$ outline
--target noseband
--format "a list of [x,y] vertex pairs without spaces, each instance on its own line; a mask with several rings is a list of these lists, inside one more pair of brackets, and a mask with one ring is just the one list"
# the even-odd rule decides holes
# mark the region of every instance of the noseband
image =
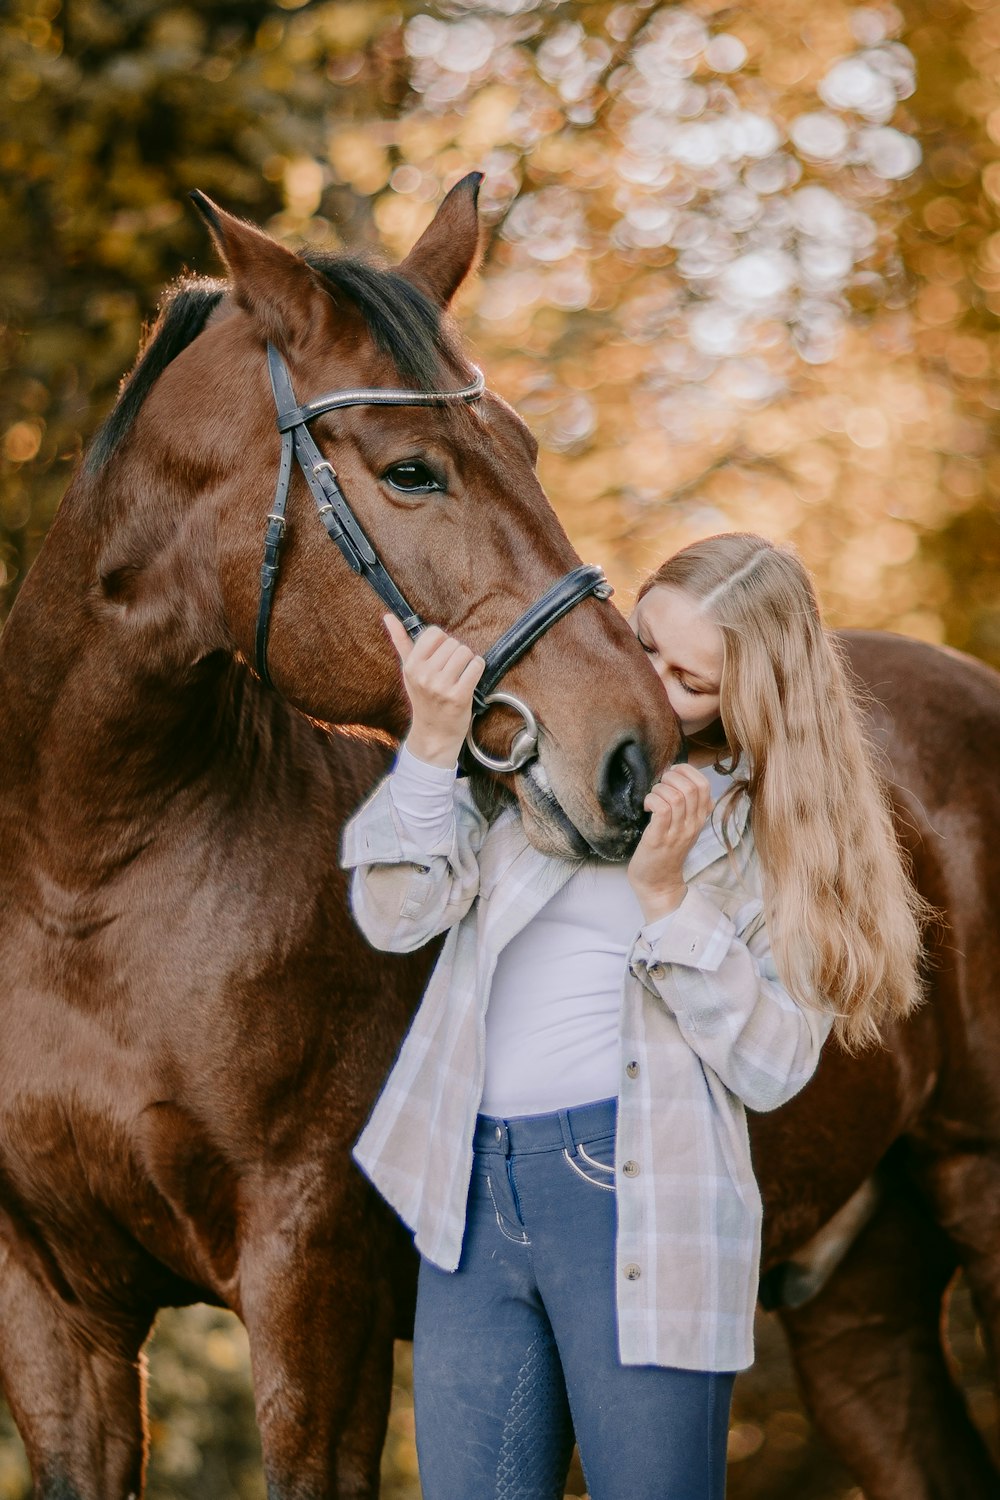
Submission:
[[[388,609],[399,618],[411,639],[416,639],[426,625],[404,597],[375,552],[346,499],[333,466],[325,459],[307,427],[312,419],[333,410],[355,406],[425,406],[478,401],[485,389],[484,377],[477,368],[472,384],[454,391],[436,392],[384,389],[341,390],[298,405],[286,365],[274,345],[268,344],[268,365],[282,446],[274,502],[267,519],[255,643],[255,667],[262,681],[273,686],[267,664],[267,640],[286,522],[285,514],[294,460],[297,460],[327,532],[353,571],[367,579]],[[505,759],[492,758],[475,743],[471,726],[466,741],[470,753],[485,767],[498,773],[519,770],[537,754],[538,725],[529,707],[512,694],[495,691],[496,684],[550,626],[589,595],[606,600],[613,591],[599,565],[583,565],[572,570],[556,583],[508,629],[485,654],[485,668],[473,698],[473,718],[481,717],[492,704],[504,704],[519,713],[524,721]]]

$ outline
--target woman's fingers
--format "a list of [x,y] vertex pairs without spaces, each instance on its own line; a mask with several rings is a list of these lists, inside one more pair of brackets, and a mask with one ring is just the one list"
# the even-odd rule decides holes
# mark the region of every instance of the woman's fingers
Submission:
[[408,663],[412,668],[431,663],[443,649],[447,650],[455,643],[439,626],[431,625],[424,627],[413,643],[413,649],[408,659]]
[[706,777],[696,768],[686,765],[680,765],[669,768],[652,790],[669,798],[675,807],[685,807],[693,813],[699,813],[702,818],[706,817],[711,805],[711,791]]
[[644,809],[654,816],[669,814],[676,808],[680,808],[681,802],[680,795],[667,788],[663,788],[658,784],[653,786],[644,800]]
[[446,637],[425,661],[411,661],[408,665],[408,674],[411,680],[417,681],[425,690],[443,696],[451,696],[465,670],[473,659],[472,650],[461,643]]
[[442,680],[450,684],[457,684],[467,668],[474,658],[475,654],[469,647],[456,641],[454,650],[446,658],[442,658],[440,669]]
[[711,810],[711,795],[708,781],[696,768],[680,766],[671,768],[651,789],[644,800],[644,807],[651,815],[655,827],[651,826],[652,837],[659,838],[674,834],[681,836],[687,832],[700,830]]
[[415,638],[411,638],[400,620],[394,614],[386,613],[383,617],[383,623],[404,666],[412,669],[426,664],[437,667],[457,649],[467,649],[436,625],[425,626]]
[[485,669],[485,661],[483,657],[478,655],[473,655],[462,671],[458,683],[463,690],[472,689],[477,685]]
[[661,782],[652,787],[645,800],[646,810],[655,813],[665,808],[679,814],[696,809],[699,804],[698,794],[693,787],[677,784],[665,784]]
[[710,791],[708,780],[699,769],[686,763],[671,765],[662,775],[658,784],[676,786],[685,789],[703,790],[706,794]]
[[388,614],[382,618],[403,665],[407,683],[423,692],[442,699],[461,699],[475,687],[485,667],[484,660],[463,643],[448,635],[439,626],[427,626],[414,641],[410,639],[400,621]]

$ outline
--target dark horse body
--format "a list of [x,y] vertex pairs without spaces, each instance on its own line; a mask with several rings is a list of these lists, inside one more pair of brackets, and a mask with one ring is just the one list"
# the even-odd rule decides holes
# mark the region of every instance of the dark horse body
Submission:
[[[335,555],[303,503],[292,531],[271,641],[272,693],[248,669],[263,518],[278,447],[262,369],[265,337],[282,342],[303,398],[336,383],[397,384],[376,298],[409,282],[443,305],[467,271],[475,249],[474,194],[458,188],[392,283],[328,281],[254,232],[222,218],[216,227],[234,279],[184,328],[68,497],[14,611],[0,649],[0,850],[0,1374],[45,1500],[121,1500],[142,1490],[141,1348],[158,1306],[210,1299],[235,1309],[248,1327],[269,1494],[276,1500],[375,1495],[395,1333],[408,1326],[414,1265],[405,1237],[350,1165],[349,1152],[419,997],[431,955],[395,960],[368,950],[351,924],[337,858],[340,824],[389,763],[379,733],[324,729],[315,719],[403,729],[403,701],[374,603]],[[784,1315],[813,1409],[875,1500],[995,1495],[1000,1487],[948,1375],[938,1329],[942,1293],[957,1263],[965,1265],[987,1330],[997,1329],[1000,1012],[989,989],[1000,955],[988,904],[1000,847],[1000,793],[983,775],[1000,736],[1000,691],[995,676],[963,659],[890,638],[856,637],[849,649],[872,694],[923,891],[948,914],[935,959],[932,1000],[881,1051],[852,1061],[830,1046],[814,1082],[788,1109],[753,1122],[775,1301],[782,1302],[782,1269],[874,1174],[870,1208],[813,1300]],[[481,648],[574,560],[531,474],[529,446],[511,413],[493,398],[481,413],[349,415],[318,429],[368,510],[362,519],[420,610]],[[518,777],[515,789],[532,836],[557,853],[575,836],[608,853],[635,834],[634,802],[615,780],[623,729],[652,769],[675,749],[654,675],[616,613],[589,600],[539,643],[511,676],[540,717],[545,785]],[[449,476],[449,500],[398,498],[373,478],[411,455]],[[434,335],[433,351],[454,376],[461,359]]]

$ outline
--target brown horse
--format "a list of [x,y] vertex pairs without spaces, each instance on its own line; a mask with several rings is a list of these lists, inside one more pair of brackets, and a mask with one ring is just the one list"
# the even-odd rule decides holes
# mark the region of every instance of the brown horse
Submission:
[[[45,1500],[117,1500],[142,1488],[141,1348],[158,1305],[208,1298],[236,1309],[248,1326],[269,1493],[283,1500],[376,1494],[393,1331],[405,1327],[413,1285],[407,1245],[348,1162],[348,1150],[390,1062],[426,973],[427,958],[394,961],[368,951],[349,924],[336,853],[340,821],[387,764],[387,749],[369,733],[325,730],[317,720],[402,730],[405,706],[374,598],[329,546],[302,487],[296,489],[268,656],[276,693],[250,673],[263,520],[280,451],[263,358],[268,337],[285,352],[300,400],[337,385],[462,386],[468,372],[439,315],[474,260],[477,231],[472,184],[459,185],[396,275],[316,256],[302,260],[220,213],[215,222],[231,285],[194,284],[176,297],[67,499],[11,619],[0,650],[3,995],[0,1035],[0,1373]],[[1000,1485],[951,1381],[939,1333],[941,1297],[957,1263],[965,1264],[986,1327],[997,1333],[999,1274],[993,1183],[1000,1165],[999,1040],[988,984],[1000,958],[988,900],[1000,843],[1000,795],[982,776],[1000,736],[998,679],[967,660],[886,637],[852,641],[853,663],[879,703],[878,722],[923,891],[948,914],[931,967],[933,998],[884,1050],[853,1060],[829,1046],[814,1083],[786,1109],[752,1123],[766,1207],[766,1290],[783,1315],[814,1412],[874,1500],[996,1496]],[[475,408],[341,412],[314,425],[368,531],[416,608],[482,648],[575,560],[531,473],[532,442],[509,409],[492,397]],[[557,853],[578,837],[607,852],[634,835],[623,745],[657,767],[675,748],[655,676],[614,610],[590,600],[557,625],[511,673],[511,686],[538,711],[545,776],[510,780],[534,840]],[[416,463],[443,479],[420,496],[393,488],[393,467]],[[506,737],[502,718],[481,737],[498,749]]]
[[[927,968],[928,1002],[877,1051],[853,1059],[828,1046],[812,1083],[782,1111],[752,1120],[754,1154],[767,1207],[763,1291],[770,1304],[779,1307],[807,1401],[822,1431],[860,1481],[867,1500],[998,1500],[1000,1473],[969,1417],[943,1341],[943,1302],[957,1267],[964,1269],[1000,1387],[1000,1011],[996,989],[1000,965],[997,889],[1000,884],[1000,790],[995,772],[1000,731],[1000,675],[956,652],[875,633],[848,633],[845,642],[854,671],[873,696],[874,729],[887,758],[902,839],[911,851],[918,887],[943,916],[931,930]],[[843,1222],[816,1239],[803,1256],[802,1247],[840,1208]],[[831,1259],[809,1286],[810,1255]]]
[[[388,766],[387,742],[369,731],[329,731],[333,721],[403,730],[405,700],[376,597],[330,544],[300,479],[295,479],[268,649],[273,691],[251,673],[264,520],[274,493],[280,446],[264,353],[268,338],[282,348],[300,400],[335,387],[462,387],[470,374],[441,311],[472,265],[478,238],[474,177],[455,189],[397,273],[349,259],[300,258],[220,212],[214,219],[232,284],[190,284],[176,296],[65,500],[7,626],[0,651],[0,946],[0,1374],[43,1500],[121,1500],[143,1489],[142,1348],[158,1306],[210,1299],[236,1310],[248,1328],[269,1495],[283,1499],[375,1495],[389,1395],[393,1331],[407,1327],[413,1253],[348,1156],[420,994],[429,961],[373,954],[351,923],[338,858],[340,824]],[[418,611],[483,648],[578,561],[533,474],[534,441],[509,407],[488,393],[475,406],[344,410],[311,424],[368,533]],[[618,611],[591,598],[558,622],[509,674],[509,684],[537,713],[541,776],[516,778],[529,827],[559,850],[572,827],[598,850],[635,839],[645,787],[628,776],[677,752],[653,672]],[[509,736],[496,709],[479,736],[496,754]],[[437,489],[411,483],[424,469],[439,477]]]

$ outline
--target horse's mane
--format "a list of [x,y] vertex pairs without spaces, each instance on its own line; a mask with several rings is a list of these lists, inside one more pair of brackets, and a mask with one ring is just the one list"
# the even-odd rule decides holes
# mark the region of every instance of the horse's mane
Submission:
[[[364,260],[310,249],[301,258],[360,310],[375,346],[392,360],[401,378],[421,390],[434,390],[440,378],[440,358],[450,350],[438,307],[402,275]],[[166,291],[157,320],[145,337],[136,364],[122,385],[116,403],[97,432],[85,459],[86,472],[92,477],[109,461],[126,437],[147,395],[167,365],[195,339],[228,288],[224,281],[189,277],[181,279]]]
[[121,386],[116,403],[96,434],[86,456],[85,469],[89,476],[95,475],[114,454],[128,433],[148,393],[167,365],[193,341],[202,330],[208,317],[226,292],[226,283],[206,278],[183,278],[166,290],[157,321],[144,339],[136,364]]

